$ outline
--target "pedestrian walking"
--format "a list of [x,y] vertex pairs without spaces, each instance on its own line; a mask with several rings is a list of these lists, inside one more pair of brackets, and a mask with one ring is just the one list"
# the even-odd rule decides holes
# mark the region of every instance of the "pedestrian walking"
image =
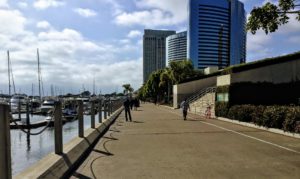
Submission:
[[132,121],[131,117],[130,108],[130,102],[128,98],[127,98],[125,102],[123,104],[125,111],[125,117],[127,122],[128,120],[128,115],[129,117],[129,121],[131,122]]
[[188,109],[190,112],[190,107],[188,102],[186,98],[180,105],[180,106],[182,109],[183,115],[183,119],[186,120],[187,114]]

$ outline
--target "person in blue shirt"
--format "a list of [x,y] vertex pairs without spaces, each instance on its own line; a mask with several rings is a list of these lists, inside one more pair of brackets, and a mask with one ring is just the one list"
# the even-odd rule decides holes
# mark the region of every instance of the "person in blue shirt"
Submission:
[[181,106],[183,113],[183,117],[185,121],[187,117],[187,111],[190,110],[190,107],[188,102],[187,99],[183,99],[185,100],[180,104],[180,108]]

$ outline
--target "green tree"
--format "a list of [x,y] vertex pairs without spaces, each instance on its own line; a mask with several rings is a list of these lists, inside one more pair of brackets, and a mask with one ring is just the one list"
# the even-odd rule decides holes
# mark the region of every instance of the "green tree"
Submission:
[[183,60],[179,61],[174,61],[170,62],[170,77],[172,80],[173,84],[177,84],[181,82],[186,79],[195,77],[196,75],[196,73],[193,67],[193,65],[191,61],[189,60]]
[[124,89],[124,94],[128,94],[133,92],[134,90],[131,86],[130,84],[123,84],[122,86]]
[[247,29],[253,34],[255,34],[257,30],[261,29],[265,31],[266,34],[274,32],[278,29],[279,26],[288,23],[290,18],[289,18],[288,14],[297,14],[296,18],[300,23],[300,10],[296,7],[300,7],[300,2],[295,0],[279,0],[277,5],[270,2],[268,2],[264,5],[261,7],[256,7],[251,11],[249,19],[248,18]]
[[195,70],[194,70],[192,62],[189,60],[183,60],[181,61],[173,61],[170,63],[170,67],[164,69],[158,70],[150,74],[150,75],[147,81],[139,90],[138,95],[140,99],[143,99],[150,98],[155,101],[160,100],[164,97],[168,98],[164,98],[166,102],[170,102],[170,98],[172,94],[172,86],[181,82],[184,80],[198,76],[203,74]]

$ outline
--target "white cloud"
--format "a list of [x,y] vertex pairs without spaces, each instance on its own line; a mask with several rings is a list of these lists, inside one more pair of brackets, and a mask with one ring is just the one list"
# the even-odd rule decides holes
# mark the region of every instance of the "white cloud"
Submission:
[[81,16],[84,17],[93,17],[97,15],[98,14],[94,11],[90,9],[77,8],[73,10],[75,12]]
[[[130,83],[134,88],[138,88],[142,82],[142,63],[141,59],[127,59],[125,54],[136,51],[136,47],[129,43],[124,45],[114,44],[110,44],[92,41],[85,38],[79,31],[69,28],[58,30],[53,27],[46,21],[42,21],[35,24],[42,30],[36,34],[26,29],[27,20],[21,12],[14,10],[0,10],[0,21],[4,24],[0,26],[0,58],[6,59],[6,50],[10,50],[10,53],[16,88],[24,92],[30,93],[32,83],[37,84],[36,61],[36,49],[39,48],[42,69],[42,73],[45,91],[50,91],[49,87],[51,84],[58,86],[66,92],[72,92],[77,93],[83,83],[87,88],[92,86],[94,76],[96,80],[97,88],[102,90],[103,93],[110,92],[117,88],[121,89],[121,85],[125,83]],[[5,60],[0,60],[0,67],[0,82],[0,91],[7,92],[7,66]],[[45,32],[42,28],[48,28]]]
[[38,22],[36,26],[37,26],[37,28],[43,29],[47,29],[51,28],[51,26],[49,22],[45,21],[41,21],[39,22]]
[[19,8],[26,9],[28,6],[29,5],[25,2],[18,2],[18,4],[17,4]]
[[282,34],[286,34],[295,33],[300,34],[300,22],[297,20],[296,19],[297,15],[293,14],[288,16],[290,17],[288,18],[290,18],[288,23],[283,25],[278,28],[278,31],[275,32]]
[[270,49],[269,48],[272,41],[272,37],[270,34],[266,35],[263,30],[258,30],[260,31],[257,31],[255,35],[254,35],[249,32],[248,31],[247,38],[247,60],[250,61],[257,60],[266,57],[270,53]]
[[66,3],[61,0],[38,0],[34,2],[33,5],[36,9],[42,10],[46,9],[50,7],[56,7],[66,5],[64,4]]
[[21,14],[19,11],[15,10],[0,9],[0,20],[1,24],[0,29],[0,34],[6,36],[17,35],[23,32],[24,27],[26,22],[26,20]]
[[110,8],[111,6],[113,13],[114,16],[117,15],[121,14],[123,11],[123,7],[119,4],[117,0],[101,0],[101,2],[103,2],[109,5]]
[[175,25],[186,21],[187,17],[187,0],[175,0],[171,1],[151,0],[140,0],[136,2],[137,7],[143,10],[131,12],[123,12],[116,16],[115,21],[118,25],[130,26],[133,25],[142,25],[147,27],[149,26],[153,27],[171,25]]
[[127,36],[129,38],[136,38],[142,36],[142,32],[141,32],[137,30],[133,30],[129,32]]
[[8,7],[7,0],[0,0],[0,7]]

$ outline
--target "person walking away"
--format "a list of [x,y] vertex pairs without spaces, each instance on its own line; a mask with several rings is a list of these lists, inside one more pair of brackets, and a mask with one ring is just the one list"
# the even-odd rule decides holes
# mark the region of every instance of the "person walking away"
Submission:
[[183,112],[183,116],[184,120],[186,120],[187,114],[188,109],[190,112],[190,107],[188,102],[186,98],[181,104],[180,107],[181,107]]
[[123,104],[125,111],[125,117],[127,122],[128,120],[128,114],[129,116],[129,121],[131,122],[132,121],[131,117],[130,108],[130,102],[128,98],[127,98],[125,102]]

